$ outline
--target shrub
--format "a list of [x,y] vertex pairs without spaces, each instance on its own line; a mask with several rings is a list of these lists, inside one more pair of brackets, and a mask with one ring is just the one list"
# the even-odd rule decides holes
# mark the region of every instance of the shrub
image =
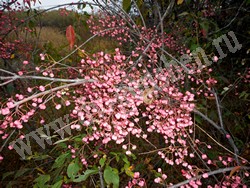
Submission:
[[[76,185],[91,187],[95,185],[102,187],[176,187],[197,187],[201,186],[214,187],[230,186],[235,187],[247,187],[249,174],[248,159],[240,156],[234,133],[229,132],[230,127],[224,124],[224,115],[221,106],[220,94],[216,90],[219,84],[212,61],[219,64],[222,59],[211,52],[208,57],[202,47],[208,50],[212,49],[205,45],[198,45],[206,40],[196,41],[194,50],[189,46],[181,45],[182,38],[172,34],[167,34],[163,27],[169,26],[160,18],[158,26],[148,28],[145,21],[146,15],[139,13],[147,7],[136,1],[136,4],[130,4],[130,1],[123,1],[123,9],[115,5],[105,4],[105,11],[90,17],[87,23],[92,34],[88,40],[79,45],[73,46],[73,40],[69,41],[74,48],[70,54],[57,61],[53,57],[57,54],[54,48],[48,48],[46,52],[36,56],[37,62],[33,64],[32,59],[23,61],[17,72],[1,69],[3,86],[21,80],[28,80],[20,91],[15,90],[13,94],[0,102],[1,106],[1,132],[3,143],[1,158],[2,162],[11,155],[9,150],[15,149],[25,162],[19,166],[26,167],[14,172],[8,172],[3,175],[3,180],[10,180],[9,186],[13,186],[25,179],[25,174],[29,174],[31,180],[23,186],[46,187],[70,187]],[[98,47],[94,46],[90,53],[84,49],[86,43],[98,37],[105,41],[112,38],[112,44],[108,49],[99,50],[109,44],[102,44]],[[241,46],[233,32],[228,32],[223,37],[231,36],[234,41],[234,47],[229,48],[229,52],[240,50]],[[129,14],[130,7],[135,7],[139,16],[134,15],[134,21]],[[194,24],[198,38],[204,36],[206,31],[201,32],[200,27]],[[249,69],[241,78],[248,83]],[[166,10],[173,9],[173,0]],[[205,14],[201,16],[201,20],[212,15]],[[245,98],[247,93],[241,94],[240,98]],[[180,28],[186,28],[184,23]],[[183,0],[176,3],[181,5]],[[211,3],[205,2],[210,7]]]

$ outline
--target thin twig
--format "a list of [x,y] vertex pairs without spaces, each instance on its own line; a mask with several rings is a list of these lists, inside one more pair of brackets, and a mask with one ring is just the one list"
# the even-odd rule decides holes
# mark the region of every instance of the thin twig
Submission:
[[[211,139],[218,145],[224,149],[228,152],[234,155],[235,155],[235,153],[228,149],[217,141],[209,134],[203,129],[198,125],[196,123],[195,126],[196,126],[203,132]],[[250,162],[248,162],[248,160],[238,155],[239,158],[247,162],[250,163]]]
[[100,180],[101,188],[105,188],[103,178],[102,172],[100,167],[98,167],[99,171]]
[[137,9],[141,19],[144,27],[146,28],[146,26],[145,21],[141,12],[136,2],[134,1],[136,0],[132,0],[132,1]]
[[97,80],[91,79],[87,80],[85,79],[79,82],[72,83],[63,85],[58,87],[52,88],[54,89],[47,90],[43,92],[41,92],[37,94],[33,95],[22,100],[15,103],[14,102],[14,106],[12,107],[16,107],[28,101],[33,99],[34,98],[41,97],[39,96],[45,95],[58,90],[74,86],[80,85],[84,83],[90,82],[94,82]]
[[224,29],[225,29],[231,25],[237,17],[240,11],[240,10],[245,2],[246,1],[243,1],[238,10],[237,11],[237,12],[232,20],[225,26],[213,32],[208,33],[208,36],[216,33],[223,30]]
[[207,121],[212,125],[225,136],[230,144],[234,151],[234,155],[237,163],[239,166],[239,162],[238,157],[239,151],[230,135],[229,134],[226,130],[219,126],[212,120],[208,117],[198,110],[197,109],[193,109],[194,113],[195,113],[200,116]]
[[[191,139],[190,135],[188,135],[190,139],[190,141],[188,141],[190,146],[199,158],[202,162],[205,167],[210,171],[212,170],[210,168],[202,158],[198,152],[195,148],[195,146],[194,148],[195,144],[193,140]],[[218,182],[219,181],[216,177],[216,176],[213,175],[214,179]]]
[[138,155],[145,155],[153,153],[160,151],[162,151],[168,149],[168,147],[164,148],[161,148],[153,150],[146,152],[139,153]]
[[163,22],[163,21],[172,10],[175,3],[175,0],[171,0],[171,3],[170,1],[169,5],[166,10],[161,19],[159,24],[158,24],[156,28],[158,29],[160,26],[161,22]]
[[212,125],[223,134],[225,133],[223,132],[221,127],[217,125],[214,121],[209,118],[198,110],[197,109],[193,109],[194,113],[200,116],[207,121]]
[[0,149],[0,153],[1,153],[3,149],[9,140],[16,130],[13,130],[9,136],[8,137],[3,144]]
[[222,118],[221,107],[219,99],[217,94],[214,90],[213,92],[214,96],[215,96],[217,109],[219,118],[220,124],[222,128],[223,130],[224,128],[223,122]]
[[26,79],[41,80],[46,80],[56,82],[60,82],[73,83],[83,81],[86,79],[69,79],[53,78],[49,77],[35,76],[23,75],[25,76],[14,75],[16,76],[5,76],[7,77],[2,76],[2,78],[0,75],[0,80],[6,80],[13,79],[11,80],[22,79]]
[[[181,185],[185,185],[187,184],[191,181],[194,181],[198,179],[201,179],[203,175],[199,175],[194,177],[179,183],[171,186],[168,188],[175,188],[183,186]],[[236,167],[229,167],[227,168],[221,168],[207,173],[205,173],[209,176],[222,173],[230,171],[231,171]],[[249,170],[250,168],[250,167],[245,166],[241,166],[240,169],[243,170]]]

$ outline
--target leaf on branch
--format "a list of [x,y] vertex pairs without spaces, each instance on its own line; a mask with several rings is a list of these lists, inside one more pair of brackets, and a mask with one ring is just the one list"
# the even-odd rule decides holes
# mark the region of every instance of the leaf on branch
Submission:
[[66,30],[66,37],[69,43],[70,47],[71,51],[72,50],[75,42],[75,33],[74,29],[72,25],[69,25]]
[[155,88],[148,88],[144,90],[143,95],[143,102],[147,104],[151,104],[152,103],[154,99],[152,94],[154,89]]
[[185,1],[183,0],[177,0],[177,5],[179,5],[183,3]]
[[123,0],[123,2],[122,6],[124,10],[128,13],[130,11],[131,7],[131,0]]
[[231,171],[229,175],[229,178],[231,178],[235,172],[239,170],[241,167],[242,166],[238,166],[234,167]]
[[37,182],[37,186],[40,187],[45,187],[45,183],[47,183],[50,179],[50,175],[46,174],[47,175],[41,175],[33,181]]
[[70,163],[68,166],[67,170],[67,174],[69,178],[74,179],[76,176],[80,168],[78,164],[76,163]]
[[98,173],[99,172],[98,169],[87,169],[84,173],[84,175],[81,175],[77,177],[77,178],[73,180],[73,182],[77,182],[76,183],[84,181],[90,176]]
[[113,184],[113,188],[118,188],[119,186],[119,177],[117,169],[112,168],[109,166],[107,166],[104,171],[104,179],[105,181],[108,185]]
[[60,180],[51,187],[53,188],[61,188],[63,181],[64,180]]

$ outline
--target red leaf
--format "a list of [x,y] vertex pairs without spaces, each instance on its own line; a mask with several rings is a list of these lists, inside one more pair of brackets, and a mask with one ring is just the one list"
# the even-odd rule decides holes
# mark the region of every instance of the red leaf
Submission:
[[66,37],[69,43],[70,47],[71,51],[72,50],[75,42],[75,33],[74,28],[70,25],[69,25],[66,30]]
[[231,171],[229,177],[231,178],[235,172],[239,170],[241,167],[242,166],[235,166]]

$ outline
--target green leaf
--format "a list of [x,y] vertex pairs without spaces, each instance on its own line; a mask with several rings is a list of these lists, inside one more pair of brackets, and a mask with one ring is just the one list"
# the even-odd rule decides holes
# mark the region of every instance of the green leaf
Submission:
[[43,188],[48,187],[44,185],[50,180],[50,175],[40,175],[39,177],[34,180],[34,182],[37,182],[37,185],[39,188]]
[[106,155],[104,155],[99,161],[99,163],[101,166],[102,167],[103,167],[106,161]]
[[12,171],[11,172],[7,172],[2,175],[2,180],[3,180],[7,177],[14,174],[16,172]]
[[67,148],[67,144],[63,143],[58,144],[58,146],[62,148]]
[[200,45],[195,44],[191,44],[190,50],[192,51],[197,49],[199,46]]
[[85,179],[89,178],[84,175],[81,175],[77,177],[72,181],[77,183],[87,180]]
[[[72,140],[76,141],[74,142],[78,142],[82,143],[82,138],[86,136],[85,134],[82,134],[72,137],[71,141]],[[83,54],[80,54],[83,55],[85,57],[83,53],[79,50],[78,52]],[[79,55],[79,54],[78,53],[78,55]],[[82,56],[80,56],[80,57],[81,57]]]
[[114,155],[116,159],[117,163],[118,161],[119,163],[120,157],[118,154],[114,152],[110,152],[110,154]]
[[184,1],[185,0],[177,0],[177,5],[181,5]]
[[130,165],[130,161],[129,163],[127,156],[123,154],[122,155],[121,157],[122,159],[125,163]]
[[110,167],[111,166],[107,166],[104,171],[104,179],[105,181],[108,185],[113,184],[113,188],[118,188],[119,186],[119,179],[118,170]]
[[202,123],[202,118],[199,116],[195,116],[195,122],[199,124],[200,126]]
[[[35,161],[43,160],[48,158],[51,157],[49,155],[34,155],[34,156],[32,156],[32,159],[34,159]],[[31,159],[31,158],[30,159]]]
[[73,163],[73,162],[69,164],[67,170],[67,174],[69,178],[74,179],[75,179],[76,176],[80,168],[78,164],[77,163]]
[[120,156],[118,155],[116,156],[115,157],[117,162],[119,162],[120,158]]
[[225,94],[230,88],[228,87],[224,87],[222,93],[221,91],[221,95]]
[[64,138],[66,139],[59,140],[54,143],[54,145],[64,142],[69,140],[71,138]]
[[186,16],[190,14],[187,12],[183,12],[179,14],[178,17]]
[[76,138],[73,140],[77,143],[78,141],[78,143],[82,143],[82,139],[80,138]]
[[61,188],[61,186],[63,182],[63,180],[61,180],[59,181],[52,186],[51,188]]
[[207,33],[209,29],[209,23],[207,22],[201,22],[200,24],[201,28],[205,30],[206,32]]
[[239,98],[242,98],[246,100],[248,97],[249,95],[250,94],[245,91],[243,91],[239,96]]
[[129,163],[125,163],[122,169],[121,170],[121,171],[126,173],[126,174],[132,178],[133,178],[134,174],[133,170],[132,172],[133,168],[132,165],[131,167]]
[[84,174],[85,175],[81,175],[77,177],[77,178],[72,181],[74,182],[80,182],[84,181],[91,175],[93,175],[98,173],[98,169],[89,169],[85,171]]
[[21,176],[25,173],[31,169],[27,168],[24,168],[19,170],[18,170],[14,177],[14,179],[15,179]]
[[65,162],[66,158],[67,158],[71,155],[68,153],[64,153],[66,154],[63,154],[58,157],[57,158],[55,161],[55,162],[52,167],[52,169],[61,167]]
[[34,180],[34,181],[38,183],[41,182],[44,184],[50,180],[50,175],[40,175],[39,177]]
[[134,159],[132,160],[136,160],[137,159],[136,155],[132,153],[130,156]]
[[128,13],[130,11],[131,5],[131,0],[123,0],[123,2],[122,6],[124,10]]

